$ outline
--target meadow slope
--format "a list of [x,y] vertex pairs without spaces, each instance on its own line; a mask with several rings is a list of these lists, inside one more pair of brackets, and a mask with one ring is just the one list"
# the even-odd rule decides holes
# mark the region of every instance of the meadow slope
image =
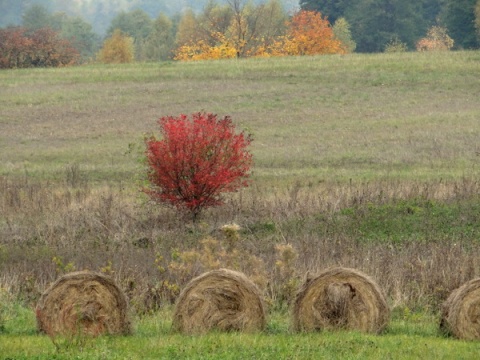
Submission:
[[[14,359],[75,358],[237,358],[244,354],[257,358],[422,358],[472,358],[479,352],[479,344],[446,338],[438,328],[441,304],[455,287],[480,275],[480,81],[480,52],[370,54],[219,61],[100,65],[53,69],[29,69],[0,71],[0,339],[0,354]],[[225,197],[226,205],[206,211],[196,226],[173,209],[149,202],[141,190],[145,183],[144,137],[157,132],[156,120],[165,115],[189,114],[200,110],[230,116],[238,127],[254,134],[252,149],[255,161],[251,187]],[[33,308],[47,286],[67,271],[92,269],[112,276],[127,294],[136,326],[133,337],[107,337],[89,341],[86,347],[65,343],[58,352],[48,337],[36,335]],[[361,270],[376,280],[385,293],[394,316],[385,334],[370,337],[356,333],[291,334],[288,311],[295,291],[307,272],[311,274],[331,266],[344,266]],[[251,277],[263,291],[270,315],[266,333],[253,335],[213,334],[202,337],[185,337],[170,332],[171,307],[182,287],[194,276],[227,263]],[[233,251],[220,226],[234,222],[241,226]]]
[[189,63],[161,63],[108,66],[97,65],[71,68],[4,71],[0,73],[1,135],[0,174],[7,175],[28,173],[39,177],[54,178],[67,165],[78,164],[95,177],[106,179],[123,179],[137,170],[135,160],[124,156],[129,144],[142,145],[143,134],[156,131],[156,121],[160,116],[205,111],[231,116],[236,123],[254,134],[255,176],[260,179],[313,180],[378,178],[384,176],[419,179],[456,177],[475,173],[479,160],[479,86],[477,74],[479,70],[479,52],[452,52],[448,53],[414,53],[259,59]]

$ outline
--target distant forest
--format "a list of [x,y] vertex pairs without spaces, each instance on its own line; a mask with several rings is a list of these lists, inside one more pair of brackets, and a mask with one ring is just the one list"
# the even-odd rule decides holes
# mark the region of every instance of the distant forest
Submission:
[[332,24],[338,18],[343,17],[350,23],[353,40],[357,43],[356,51],[363,52],[378,52],[383,50],[386,44],[396,39],[407,44],[409,48],[433,26],[440,26],[446,28],[449,35],[454,41],[455,49],[474,49],[480,46],[480,0],[300,0],[300,5],[302,9],[319,11],[328,18]]
[[[59,33],[63,39],[68,39],[81,54],[83,59],[93,59],[105,40],[117,28],[134,40],[136,60],[144,61],[172,59],[172,54],[180,45],[194,42],[210,44],[210,50],[229,51],[228,46],[234,43],[243,47],[245,54],[255,54],[253,50],[248,50],[246,46],[247,40],[239,37],[234,42],[225,40],[228,36],[232,37],[232,31],[244,30],[243,37],[251,34],[250,43],[264,41],[264,47],[268,45],[268,39],[275,39],[285,32],[285,23],[298,10],[318,11],[333,26],[338,25],[335,34],[351,51],[372,53],[384,51],[393,44],[400,44],[406,51],[418,49],[418,41],[426,36],[430,29],[435,28],[453,43],[453,49],[478,49],[480,45],[480,0],[70,0],[0,0],[0,29],[18,25],[33,31],[48,27]],[[215,47],[222,42],[228,48]],[[219,33],[224,37],[218,38]]]
[[[201,12],[210,0],[66,0],[0,0],[0,28],[12,25],[22,25],[22,17],[26,9],[35,4],[43,5],[50,13],[63,12],[69,16],[78,16],[87,22],[91,24],[96,33],[103,36],[107,30],[112,19],[122,11],[126,12],[138,9],[145,11],[152,19],[157,18],[161,13],[170,17],[177,16],[183,11],[187,9],[191,9],[196,12]],[[299,0],[280,0],[287,11],[293,10],[299,7]],[[214,2],[221,4],[229,0],[218,0]],[[253,3],[262,3],[262,0],[254,0]]]

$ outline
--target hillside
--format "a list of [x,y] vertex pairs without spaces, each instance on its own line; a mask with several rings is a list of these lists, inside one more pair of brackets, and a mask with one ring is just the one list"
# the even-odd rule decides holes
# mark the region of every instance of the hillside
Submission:
[[[480,275],[480,146],[480,82],[480,51],[459,51],[260,58],[194,62],[165,62],[6,70],[0,71],[0,296],[0,349],[8,358],[69,359],[228,358],[291,359],[346,358],[373,359],[396,358],[476,358],[479,342],[456,340],[439,328],[442,305],[455,288]],[[238,128],[253,134],[254,165],[251,186],[226,196],[223,206],[204,210],[197,223],[177,209],[150,201],[145,192],[145,137],[158,133],[157,119],[165,115],[190,114],[201,110],[230,116]],[[289,312],[302,281],[333,265],[356,269],[376,280],[393,312],[384,333],[368,336],[357,331],[293,333]],[[34,310],[43,291],[62,274],[87,269],[110,275],[127,295],[135,329],[133,336],[57,337],[37,334]],[[242,271],[258,285],[268,307],[268,324],[263,334],[219,333],[190,337],[172,331],[172,307],[189,280],[206,271],[221,267]]]
[[155,120],[164,115],[176,115],[204,110],[222,115],[231,115],[234,121],[253,132],[256,161],[255,177],[273,177],[277,179],[308,179],[313,182],[325,179],[375,178],[386,176],[409,178],[450,178],[473,172],[478,168],[479,109],[480,87],[474,74],[480,72],[479,52],[449,52],[303,57],[195,62],[148,63],[117,66],[86,66],[71,68],[0,71],[2,120],[0,174],[21,174],[27,170],[31,175],[53,178],[68,164],[78,163],[95,176],[103,178],[131,176],[137,163],[123,155],[131,142],[141,146],[142,134],[156,130]]

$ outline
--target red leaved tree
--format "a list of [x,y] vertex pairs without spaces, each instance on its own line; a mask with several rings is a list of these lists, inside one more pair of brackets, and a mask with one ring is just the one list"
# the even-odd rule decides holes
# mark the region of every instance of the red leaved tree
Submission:
[[25,36],[26,29],[18,27],[10,27],[12,28],[0,29],[0,68],[18,68],[30,66],[31,60],[31,49],[33,46],[33,41],[29,38]]
[[80,57],[79,53],[68,40],[62,39],[57,32],[49,28],[43,28],[33,31],[29,31],[25,28],[19,27],[10,27],[12,28],[0,29],[0,68],[17,68],[40,67],[53,67],[74,65],[78,63]]
[[234,124],[229,116],[219,119],[212,113],[195,113],[190,120],[186,115],[162,117],[159,121],[162,139],[158,141],[154,136],[146,140],[146,152],[149,168],[148,176],[151,186],[146,192],[156,201],[173,205],[178,208],[190,212],[194,223],[203,209],[222,204],[221,194],[227,192],[233,192],[248,185],[249,170],[252,164],[252,155],[247,149],[253,138],[243,132],[236,134]]
[[30,36],[33,42],[32,52],[33,50],[32,65],[36,67],[52,67],[69,66],[77,64],[80,58],[80,55],[77,49],[72,45],[70,41],[62,38],[60,36],[57,32],[48,27],[39,29],[32,33]]

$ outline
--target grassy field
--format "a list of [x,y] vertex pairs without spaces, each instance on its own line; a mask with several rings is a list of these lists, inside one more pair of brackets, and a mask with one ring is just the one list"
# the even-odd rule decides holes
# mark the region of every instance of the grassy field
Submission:
[[335,56],[186,63],[142,64],[115,66],[88,66],[76,68],[5,71],[0,74],[1,137],[0,174],[6,175],[27,173],[39,178],[51,178],[62,173],[65,166],[78,164],[95,178],[126,180],[137,168],[134,159],[124,156],[129,144],[142,146],[143,134],[156,131],[156,121],[160,116],[205,111],[232,116],[239,127],[247,129],[254,134],[256,140],[253,146],[256,161],[255,180],[308,181],[315,182],[333,179],[371,179],[382,177],[417,179],[448,178],[477,173],[479,160],[479,92],[478,77],[480,56],[477,51],[440,54],[417,53]]
[[48,336],[35,334],[35,321],[32,314],[24,310],[20,312],[14,323],[15,327],[4,335],[0,335],[0,343],[2,351],[2,359],[183,359],[375,359],[416,359],[424,357],[439,359],[475,359],[480,349],[478,342],[466,342],[444,337],[440,334],[431,317],[423,314],[398,314],[385,334],[377,335],[367,335],[356,332],[332,332],[295,334],[289,331],[288,314],[276,314],[270,319],[268,329],[263,333],[251,334],[229,333],[214,333],[201,336],[184,336],[171,331],[169,322],[170,310],[166,309],[153,316],[139,318],[135,333],[131,336],[103,337],[99,338],[56,339],[54,343]]
[[[478,342],[465,342],[445,337],[438,328],[440,306],[453,289],[480,274],[480,81],[480,52],[443,52],[332,56],[218,61],[190,63],[156,63],[121,65],[93,65],[71,68],[0,71],[0,359],[19,359],[254,358],[317,358],[414,359],[419,358],[474,359],[480,350]],[[206,211],[195,229],[175,210],[153,204],[141,193],[145,170],[142,164],[143,136],[157,132],[156,120],[162,116],[204,111],[231,116],[238,127],[254,134],[252,146],[255,162],[251,187],[226,197],[225,206]],[[89,268],[111,275],[128,295],[137,329],[132,337],[104,337],[69,347],[67,341],[58,351],[48,337],[36,334],[32,307],[49,284],[65,272]],[[385,334],[376,336],[353,333],[291,334],[288,310],[294,291],[307,272],[314,273],[331,266],[344,266],[361,270],[374,278],[385,293],[394,316]],[[181,288],[194,276],[219,265],[211,262],[211,254],[217,254],[221,266],[231,263],[256,281],[265,295],[271,317],[265,334],[222,334],[188,337],[170,332],[171,306]],[[234,222],[241,226],[235,254],[225,253],[226,244],[220,226]],[[294,260],[279,264],[290,244]]]

